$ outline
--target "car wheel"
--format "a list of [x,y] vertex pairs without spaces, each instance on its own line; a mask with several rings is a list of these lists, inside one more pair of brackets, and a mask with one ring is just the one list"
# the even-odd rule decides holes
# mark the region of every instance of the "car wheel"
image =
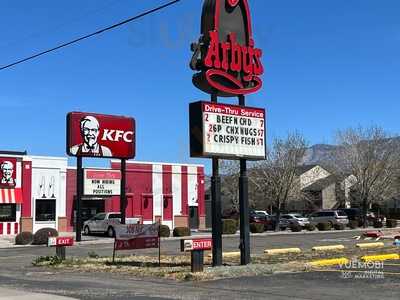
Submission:
[[107,231],[107,236],[110,237],[114,237],[115,236],[115,232],[113,228],[114,227],[109,227]]
[[90,235],[91,232],[89,226],[85,226],[84,229],[84,234],[86,235]]

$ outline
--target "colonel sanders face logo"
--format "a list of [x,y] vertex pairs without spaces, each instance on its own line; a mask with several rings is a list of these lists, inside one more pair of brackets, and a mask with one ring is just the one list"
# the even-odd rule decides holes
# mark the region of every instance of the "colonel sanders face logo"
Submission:
[[98,140],[100,132],[100,125],[98,121],[95,117],[91,116],[86,116],[80,120],[80,132],[84,143],[71,147],[70,152],[74,155],[83,156],[81,155],[91,156],[95,156],[99,157],[104,156],[108,157],[112,156],[111,150],[108,148],[99,144]]
[[2,161],[0,168],[2,173],[1,184],[6,185],[11,185],[11,186],[15,185],[15,182],[13,176],[14,170],[14,166],[12,162],[8,161],[4,161],[3,163]]
[[262,50],[255,47],[255,43],[253,39],[250,11],[249,7],[248,0],[204,0],[202,16],[201,35],[198,43],[192,43],[193,56],[190,65],[193,70],[197,72],[193,77],[193,82],[196,87],[207,93],[214,94],[225,97],[231,97],[253,93],[259,90],[262,85],[261,76],[264,70],[261,60],[262,54]]

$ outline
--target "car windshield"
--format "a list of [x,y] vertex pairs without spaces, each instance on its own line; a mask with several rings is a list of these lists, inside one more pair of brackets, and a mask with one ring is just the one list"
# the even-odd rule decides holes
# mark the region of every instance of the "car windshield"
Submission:
[[110,214],[109,217],[109,219],[120,219],[121,218],[121,214]]
[[292,216],[295,218],[305,218],[303,216],[299,214],[296,214]]
[[337,212],[338,216],[347,216],[347,214],[346,213],[342,211],[339,211]]

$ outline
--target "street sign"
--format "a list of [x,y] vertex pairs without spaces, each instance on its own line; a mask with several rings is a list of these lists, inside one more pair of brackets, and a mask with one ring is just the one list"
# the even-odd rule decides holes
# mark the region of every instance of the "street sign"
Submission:
[[82,112],[70,112],[67,116],[67,154],[71,156],[84,157],[102,157],[126,159],[134,158],[135,154],[135,120],[129,117],[108,115]]
[[49,237],[48,240],[48,247],[58,247],[73,246],[74,242],[74,241],[73,237]]
[[260,108],[244,107],[234,105],[205,102],[195,102],[190,104],[190,148],[192,157],[221,157],[237,159],[243,158],[250,159],[265,159],[266,151],[265,137],[266,127],[266,119],[265,110]]
[[84,195],[86,196],[90,195],[97,196],[116,196],[120,195],[121,176],[121,172],[118,170],[111,170],[89,169],[84,169]]
[[201,239],[195,239],[181,240],[181,251],[183,252],[205,250],[211,250],[212,248],[212,239],[210,238],[205,238]]

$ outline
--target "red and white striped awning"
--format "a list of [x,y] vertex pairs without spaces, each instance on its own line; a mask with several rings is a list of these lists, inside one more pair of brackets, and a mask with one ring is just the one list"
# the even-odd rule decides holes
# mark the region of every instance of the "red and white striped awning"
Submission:
[[22,192],[21,188],[16,188],[14,189],[0,189],[0,204],[21,204],[23,201]]

